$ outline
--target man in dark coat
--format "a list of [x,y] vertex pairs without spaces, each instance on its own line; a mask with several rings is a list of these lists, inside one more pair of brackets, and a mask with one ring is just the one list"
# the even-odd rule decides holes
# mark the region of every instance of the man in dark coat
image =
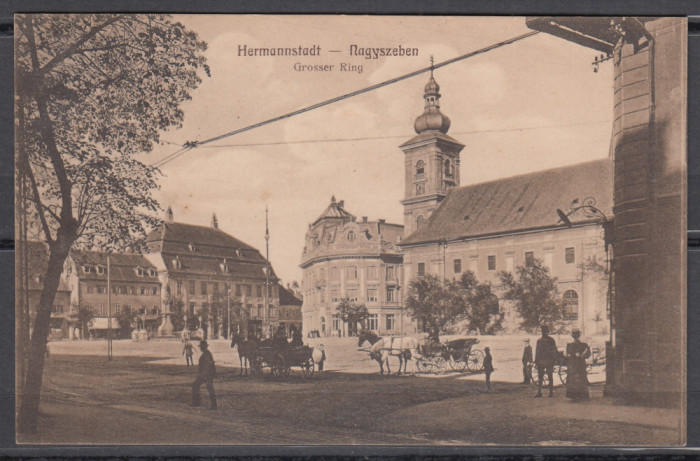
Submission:
[[524,347],[522,359],[523,371],[523,384],[529,384],[532,378],[531,373],[531,365],[533,361],[533,353],[532,348],[530,344],[530,339],[524,339]]
[[544,325],[541,328],[542,337],[538,339],[536,346],[535,361],[538,372],[538,391],[535,397],[542,397],[542,385],[545,374],[549,377],[549,397],[553,397],[553,369],[558,353],[557,347],[554,339],[548,335],[549,331],[548,326]]
[[483,363],[483,368],[485,373],[486,387],[487,392],[491,392],[490,375],[494,370],[492,357],[490,353],[490,348],[486,346],[485,351],[485,355]]
[[214,360],[212,355],[208,348],[208,344],[206,340],[202,340],[200,343],[200,348],[202,352],[199,360],[198,375],[195,381],[192,385],[192,406],[198,406],[201,404],[200,395],[200,389],[202,384],[205,384],[210,398],[210,409],[214,410],[217,409],[217,402],[213,384],[213,380],[216,376],[216,372]]

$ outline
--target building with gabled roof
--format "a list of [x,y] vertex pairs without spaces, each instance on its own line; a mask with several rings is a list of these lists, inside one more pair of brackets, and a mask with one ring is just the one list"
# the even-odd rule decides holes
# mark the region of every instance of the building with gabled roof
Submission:
[[[127,325],[121,325],[118,318],[125,319],[131,314],[130,323],[135,328],[148,330],[151,335],[155,334],[161,321],[161,285],[156,267],[140,254],[130,253],[110,253],[78,249],[73,249],[70,253],[64,265],[64,276],[71,289],[72,305],[77,306],[83,305],[91,308],[95,316],[90,327],[91,334],[95,337],[104,337],[109,333],[109,315],[113,317],[111,326],[114,331],[114,337],[124,336],[127,331],[121,331]],[[111,297],[108,291],[108,283],[111,290]]]
[[365,304],[370,314],[367,327],[381,334],[397,334],[416,331],[413,322],[403,313],[400,288],[403,277],[401,249],[397,246],[403,235],[403,226],[387,223],[383,220],[369,221],[366,216],[359,220],[345,209],[344,201],[332,197],[330,203],[318,219],[309,224],[300,266],[303,271],[302,291],[303,295],[302,317],[305,332],[316,331],[321,336],[344,336],[355,332],[359,325],[347,325],[335,312],[340,299],[347,298],[359,304]]
[[285,288],[280,283],[278,287],[279,293],[279,325],[284,327],[288,335],[290,335],[297,330],[302,329],[302,317],[301,310],[303,303],[302,296],[297,294],[289,285]]
[[[178,300],[184,307],[186,316],[196,319],[201,326],[203,309],[218,302],[227,309],[226,316],[219,316],[218,325],[210,325],[207,334],[213,336],[225,332],[222,325],[224,317],[228,318],[229,304],[232,310],[232,329],[246,334],[267,335],[277,327],[279,299],[277,284],[278,279],[269,263],[258,250],[219,229],[217,217],[213,214],[211,226],[204,226],[175,222],[170,207],[163,225],[150,233],[147,237],[145,257],[157,267],[164,287],[163,301],[166,306],[173,300]],[[166,332],[172,331],[172,326],[166,322],[163,327]],[[268,289],[267,297],[264,288],[267,283]],[[231,302],[227,302],[230,294]],[[266,298],[268,306],[264,306]]]

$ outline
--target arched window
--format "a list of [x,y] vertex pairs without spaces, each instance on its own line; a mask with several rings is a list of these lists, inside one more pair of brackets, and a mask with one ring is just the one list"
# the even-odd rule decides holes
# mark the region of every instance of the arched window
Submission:
[[416,175],[420,175],[424,174],[425,165],[423,160],[418,160],[418,161],[416,164]]
[[451,164],[449,159],[446,159],[444,163],[444,174],[447,178],[448,177],[452,176],[452,169]]
[[350,231],[347,236],[348,243],[349,242],[354,242],[355,238],[355,233],[351,231]]
[[568,290],[563,294],[564,306],[564,310],[563,314],[564,320],[571,321],[578,320],[578,294],[573,290]]
[[416,220],[416,227],[417,229],[421,227],[424,223],[425,222],[425,218],[421,215],[419,215]]
[[326,327],[325,317],[321,317],[320,321],[321,323],[321,333],[325,335]]

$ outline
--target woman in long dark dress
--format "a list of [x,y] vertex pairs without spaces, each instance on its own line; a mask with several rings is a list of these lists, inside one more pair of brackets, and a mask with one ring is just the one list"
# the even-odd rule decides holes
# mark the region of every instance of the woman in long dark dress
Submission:
[[573,343],[567,344],[566,350],[566,356],[567,364],[566,397],[575,401],[589,399],[589,394],[586,364],[586,359],[592,355],[588,344],[580,341],[580,330],[572,330]]

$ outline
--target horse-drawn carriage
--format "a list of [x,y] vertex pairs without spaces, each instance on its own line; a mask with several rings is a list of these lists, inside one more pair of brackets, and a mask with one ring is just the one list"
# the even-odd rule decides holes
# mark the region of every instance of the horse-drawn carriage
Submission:
[[285,342],[283,345],[281,342],[273,340],[262,341],[250,360],[251,374],[254,376],[263,374],[264,368],[269,368],[272,376],[286,377],[290,375],[291,371],[291,367],[300,367],[304,377],[309,377],[313,376],[315,367],[313,357],[313,348],[306,346],[292,346]]
[[419,349],[423,356],[417,358],[416,365],[418,372],[440,374],[446,372],[449,366],[450,369],[457,372],[463,372],[468,369],[471,372],[479,372],[483,370],[484,353],[480,350],[472,347],[480,341],[475,338],[459,338],[442,343],[438,342],[428,342]]

